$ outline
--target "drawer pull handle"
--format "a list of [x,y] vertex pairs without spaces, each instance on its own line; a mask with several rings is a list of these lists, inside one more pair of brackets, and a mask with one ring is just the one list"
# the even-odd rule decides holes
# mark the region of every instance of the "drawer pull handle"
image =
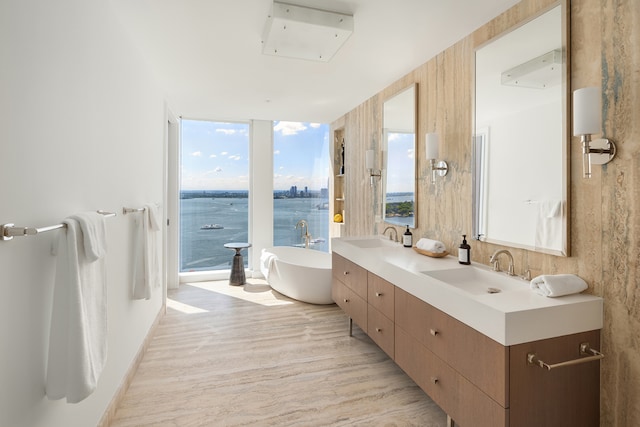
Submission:
[[431,377],[431,380],[434,385],[437,384],[438,384],[439,380],[437,377]]
[[383,294],[379,292],[376,292],[375,295],[377,297],[381,297]]
[[349,301],[349,299],[345,298],[344,301],[346,303],[350,302]]
[[544,369],[550,370],[556,368],[568,366],[585,363],[601,359],[605,357],[601,352],[591,348],[588,342],[579,344],[579,354],[587,357],[583,357],[554,364],[549,364],[539,359],[535,353],[527,353],[527,362],[530,364],[534,364]]
[[343,275],[347,276],[349,273],[349,271],[345,271],[344,270]]
[[439,331],[435,329],[430,329],[430,334],[434,336],[435,336],[439,335]]
[[382,332],[382,329],[380,328],[376,328],[377,333],[378,332]]

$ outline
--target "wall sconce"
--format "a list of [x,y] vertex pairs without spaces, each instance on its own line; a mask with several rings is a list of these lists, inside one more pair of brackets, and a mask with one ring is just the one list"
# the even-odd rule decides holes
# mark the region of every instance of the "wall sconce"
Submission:
[[616,147],[614,143],[607,139],[601,139],[591,140],[591,135],[601,133],[601,116],[602,112],[601,105],[601,91],[600,87],[588,87],[579,89],[573,91],[573,136],[581,136],[583,159],[583,178],[591,178],[591,165],[594,164],[602,165],[608,163],[615,157],[616,151]]
[[442,160],[438,160],[439,154],[439,138],[437,133],[427,133],[425,142],[426,146],[426,157],[430,164],[430,168],[432,173],[431,182],[434,185],[436,181],[436,174],[442,177],[448,173],[448,164]]
[[374,170],[375,160],[375,154],[374,150],[367,150],[365,154],[366,154],[365,159],[365,165],[369,173],[370,177],[370,183],[372,187],[374,184],[374,177],[381,178],[381,170]]

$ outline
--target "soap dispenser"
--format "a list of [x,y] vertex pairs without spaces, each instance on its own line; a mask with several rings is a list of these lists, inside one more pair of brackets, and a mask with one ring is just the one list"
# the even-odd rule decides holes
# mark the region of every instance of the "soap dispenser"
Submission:
[[406,228],[406,230],[403,236],[403,246],[406,247],[412,247],[412,234],[409,229],[409,225],[407,225]]
[[463,235],[463,240],[460,246],[459,247],[458,256],[459,260],[459,264],[470,265],[471,261],[470,260],[470,250],[471,250],[470,246],[467,242],[466,237],[466,235]]

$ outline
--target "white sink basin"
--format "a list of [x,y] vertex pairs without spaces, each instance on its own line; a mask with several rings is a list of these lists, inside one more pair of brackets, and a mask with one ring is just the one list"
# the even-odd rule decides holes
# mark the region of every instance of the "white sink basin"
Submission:
[[367,239],[346,240],[347,243],[351,244],[360,248],[372,248],[387,247],[398,246],[398,243],[392,241],[387,239],[375,238],[371,238]]
[[516,278],[508,276],[504,273],[483,270],[475,267],[465,267],[452,269],[435,271],[425,271],[421,273],[474,295],[491,294],[526,289],[528,285],[526,281]]

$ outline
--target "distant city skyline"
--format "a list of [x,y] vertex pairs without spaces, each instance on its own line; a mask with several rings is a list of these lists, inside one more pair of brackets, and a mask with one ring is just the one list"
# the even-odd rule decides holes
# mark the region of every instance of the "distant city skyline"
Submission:
[[[250,127],[249,122],[219,122],[196,120],[182,120],[182,157],[181,190],[247,190],[249,186],[249,149]],[[317,191],[328,186],[329,164],[329,145],[328,125],[304,122],[275,121],[274,126],[274,169],[273,178],[275,191],[288,191],[292,186]]]

